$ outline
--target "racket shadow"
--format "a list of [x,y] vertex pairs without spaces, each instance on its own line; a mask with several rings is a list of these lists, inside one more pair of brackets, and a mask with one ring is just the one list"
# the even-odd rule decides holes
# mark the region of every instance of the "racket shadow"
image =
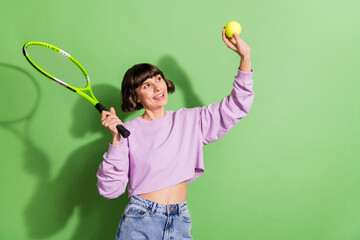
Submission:
[[[20,175],[24,176],[16,180],[19,182],[28,180],[26,175],[29,173],[33,175],[37,176],[41,179],[49,179],[50,163],[48,156],[43,152],[41,148],[35,145],[30,133],[32,120],[38,108],[41,92],[38,83],[34,77],[25,70],[15,65],[4,63],[0,63],[0,79],[2,87],[0,90],[1,100],[0,127],[6,130],[6,135],[1,137],[12,139],[9,134],[16,137],[22,146],[13,146],[12,142],[6,141],[2,142],[1,147],[8,149],[13,149],[14,155],[10,156],[2,156],[6,159],[13,159],[12,165],[17,165],[19,160],[24,171]],[[17,198],[27,198],[28,196],[22,195],[24,191],[18,191]],[[12,184],[13,180],[3,184]],[[18,156],[20,148],[22,151]],[[12,205],[8,206],[11,210]],[[41,208],[36,211],[42,211]],[[5,166],[3,169],[7,169]]]
[[[73,108],[73,123],[69,130],[74,137],[86,139],[86,137],[93,139],[96,135],[96,139],[88,142],[71,153],[57,176],[52,180],[43,179],[39,184],[34,196],[26,209],[27,222],[31,230],[31,237],[45,237],[50,236],[63,229],[69,220],[76,214],[77,218],[76,228],[71,239],[111,239],[114,237],[119,219],[128,201],[127,194],[127,190],[123,195],[116,199],[108,200],[99,195],[96,185],[97,180],[96,175],[103,153],[107,151],[107,143],[110,142],[111,136],[109,132],[101,125],[99,112],[82,98],[79,97]],[[100,84],[93,87],[94,91],[105,106],[112,106],[115,100],[120,99],[120,90],[109,85]],[[115,107],[120,118],[125,122],[131,115],[122,113],[118,103]],[[37,209],[48,209],[39,214]]]
[[[40,88],[35,78],[25,70],[15,65],[4,63],[0,63],[0,79],[1,83],[0,94],[0,127],[4,128],[9,133],[16,137],[22,145],[23,151],[21,155],[22,165],[25,170],[33,174],[37,174],[46,175],[49,170],[49,162],[48,157],[44,154],[40,148],[35,145],[33,140],[30,135],[31,123],[40,102]],[[1,146],[7,149],[14,149],[14,151],[18,151],[19,147],[10,145],[9,141],[3,141]],[[2,156],[5,158],[12,158],[12,156]],[[9,137],[8,135],[2,136],[5,139]]]

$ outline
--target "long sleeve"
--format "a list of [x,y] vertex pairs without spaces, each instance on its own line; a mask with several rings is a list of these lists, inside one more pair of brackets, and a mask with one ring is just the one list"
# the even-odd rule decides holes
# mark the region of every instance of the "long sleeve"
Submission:
[[208,144],[219,139],[223,136],[240,121],[240,119],[248,115],[250,109],[253,103],[254,98],[252,74],[253,76],[253,69],[249,72],[243,72],[238,69],[238,72],[235,79],[231,93],[219,103],[214,103],[200,108],[200,127],[204,145]]
[[103,160],[100,165],[97,174],[97,185],[99,192],[99,194],[109,199],[116,198],[123,194],[125,192],[128,181],[129,163],[129,156],[128,143],[127,139],[121,137],[120,142],[120,146],[115,146],[109,143],[109,148],[107,152],[103,156]]

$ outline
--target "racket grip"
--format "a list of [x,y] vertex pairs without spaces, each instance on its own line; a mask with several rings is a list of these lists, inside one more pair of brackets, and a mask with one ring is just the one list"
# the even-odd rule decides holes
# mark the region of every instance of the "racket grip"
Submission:
[[[130,132],[122,125],[117,125],[116,127],[117,129],[124,138],[127,138],[130,134]],[[102,104],[98,103],[95,106],[95,107],[100,113],[105,110],[106,111],[108,111]]]

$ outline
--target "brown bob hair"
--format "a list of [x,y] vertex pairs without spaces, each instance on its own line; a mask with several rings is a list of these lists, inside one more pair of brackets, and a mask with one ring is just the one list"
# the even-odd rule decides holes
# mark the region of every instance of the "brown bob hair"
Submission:
[[152,64],[146,63],[141,63],[133,66],[127,70],[124,76],[122,83],[121,91],[122,99],[122,103],[121,107],[123,112],[134,112],[143,108],[142,104],[137,102],[137,98],[136,89],[146,80],[160,74],[165,81],[167,86],[167,92],[170,94],[175,92],[175,86],[172,81],[166,79],[163,73],[159,68]]

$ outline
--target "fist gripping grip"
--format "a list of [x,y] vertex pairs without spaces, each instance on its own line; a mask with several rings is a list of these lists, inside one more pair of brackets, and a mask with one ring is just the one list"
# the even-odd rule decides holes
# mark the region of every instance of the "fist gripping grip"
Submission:
[[[130,132],[122,125],[117,125],[116,127],[119,133],[125,138],[127,138],[130,134]],[[108,111],[102,104],[98,103],[95,106],[95,107],[100,113],[105,110],[106,111]]]

